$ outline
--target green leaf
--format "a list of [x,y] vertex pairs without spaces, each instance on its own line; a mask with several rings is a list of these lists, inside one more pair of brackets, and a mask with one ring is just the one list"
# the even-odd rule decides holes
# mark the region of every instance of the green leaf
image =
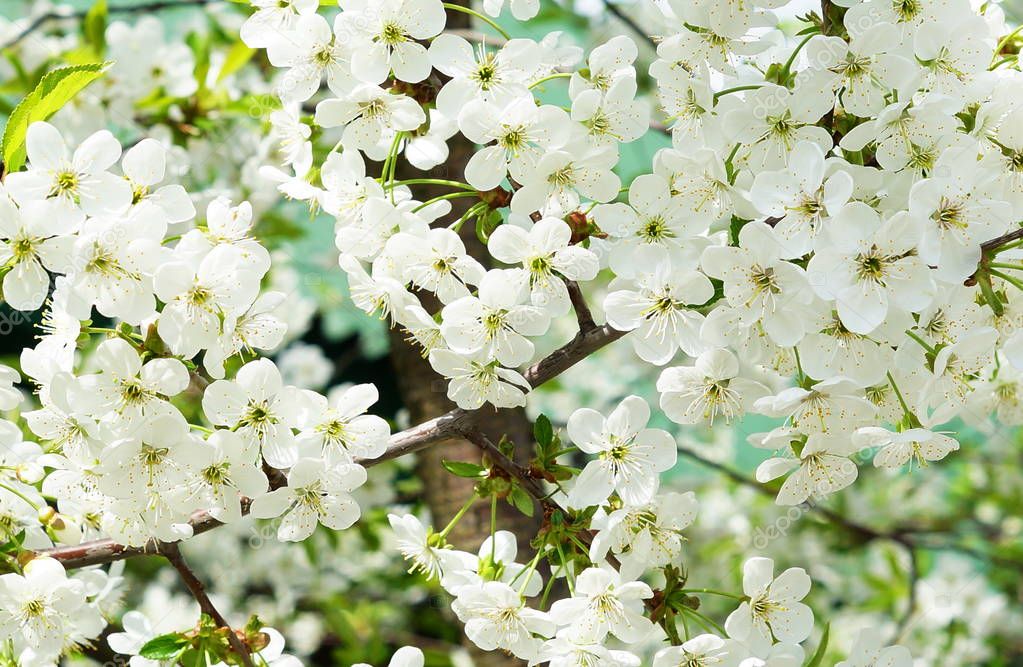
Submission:
[[449,472],[459,477],[472,478],[481,478],[484,474],[486,469],[479,465],[466,462],[442,460],[442,466]]
[[553,440],[553,427],[548,417],[541,413],[536,419],[534,426],[534,436],[538,444],[544,447],[549,447]]
[[97,57],[102,58],[106,49],[105,33],[107,25],[108,9],[107,0],[96,0],[83,19],[82,29],[85,40]]
[[206,91],[207,77],[209,71],[211,55],[209,37],[195,32],[191,32],[186,36],[185,41],[192,51],[195,59],[195,65],[193,71],[193,76],[197,84],[198,88],[197,94],[201,94]]
[[826,651],[828,645],[830,629],[830,622],[825,627],[818,648],[808,663],[806,667],[818,667],[822,664]]
[[512,489],[508,496],[508,501],[522,513],[528,517],[533,517],[534,507],[532,497],[520,487],[517,486]]
[[4,130],[2,142],[2,154],[5,172],[10,173],[19,170],[25,162],[25,140],[28,129],[32,123],[45,120],[58,111],[82,90],[105,73],[111,63],[91,63],[60,68],[52,71],[44,75],[34,90],[19,103],[12,113]]
[[151,660],[170,660],[174,658],[189,644],[189,640],[178,633],[169,633],[155,637],[144,644],[140,650],[140,656]]
[[739,246],[739,234],[741,230],[749,221],[733,215],[730,222],[729,229],[729,245],[735,246]]
[[183,667],[207,667],[211,663],[205,650],[191,649],[182,654],[178,662]]
[[252,58],[256,51],[248,46],[240,40],[237,40],[229,50],[222,65],[217,78],[217,83],[219,83],[232,74],[236,72],[246,65]]
[[23,530],[20,531],[9,540],[1,544],[0,545],[0,553],[12,553],[18,551],[24,542],[26,532]]
[[496,210],[488,210],[476,216],[476,223],[475,228],[477,237],[483,244],[487,243],[490,235],[496,228],[502,224],[502,218],[500,212]]

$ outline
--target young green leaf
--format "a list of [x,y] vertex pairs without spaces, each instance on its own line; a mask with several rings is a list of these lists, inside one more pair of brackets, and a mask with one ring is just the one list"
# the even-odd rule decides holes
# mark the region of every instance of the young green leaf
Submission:
[[169,660],[173,659],[189,644],[189,640],[178,633],[169,633],[155,637],[147,642],[141,647],[139,655],[144,658],[152,660]]
[[544,447],[549,447],[553,439],[553,427],[548,417],[541,413],[536,419],[534,426],[534,436],[538,444]]
[[89,63],[56,69],[44,75],[34,90],[19,103],[12,113],[4,130],[2,142],[2,154],[5,172],[10,173],[18,170],[23,166],[26,157],[25,140],[28,128],[32,123],[45,120],[58,111],[82,90],[105,73],[111,63]]
[[533,516],[534,509],[532,497],[520,487],[517,486],[512,489],[508,496],[508,500],[515,508],[528,517]]
[[217,76],[217,84],[242,68],[251,60],[256,51],[238,39],[232,46],[228,52]]
[[96,0],[84,17],[82,25],[83,36],[97,58],[102,58],[106,49],[105,35],[106,31],[108,14],[108,5],[107,0]]
[[479,465],[466,462],[442,460],[442,465],[447,471],[459,477],[472,478],[477,478],[482,477],[486,469]]

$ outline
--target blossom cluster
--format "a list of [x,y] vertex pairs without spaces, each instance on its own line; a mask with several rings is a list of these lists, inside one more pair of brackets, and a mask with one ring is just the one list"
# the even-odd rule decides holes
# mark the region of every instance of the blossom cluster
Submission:
[[[338,248],[356,303],[406,329],[449,383],[449,396],[465,409],[522,406],[530,387],[518,368],[535,357],[535,339],[571,308],[569,286],[609,275],[602,311],[610,328],[626,332],[640,360],[665,368],[657,384],[665,414],[679,424],[730,422],[751,411],[784,420],[782,427],[750,438],[753,445],[780,453],[759,470],[762,482],[793,472],[778,500],[793,505],[852,484],[859,460],[875,451],[874,465],[890,468],[938,460],[958,448],[955,440],[934,427],[994,410],[1013,424],[1017,416],[1019,253],[1013,242],[1021,207],[1014,69],[992,67],[999,35],[1007,31],[996,7],[979,15],[968,2],[829,5],[829,16],[809,16],[798,44],[779,43],[773,3],[668,3],[650,75],[673,142],[653,156],[652,169],[623,188],[615,169],[621,147],[650,131],[651,102],[638,95],[637,44],[627,36],[616,36],[587,55],[559,43],[559,35],[476,45],[445,31],[440,2],[410,2],[344,6],[333,24],[302,3],[263,10],[249,21],[250,46],[266,45],[272,64],[284,68],[276,89],[286,107],[272,121],[288,150],[293,176],[274,170],[282,192],[334,215]],[[458,135],[478,146],[451,192],[419,201],[415,185],[438,180],[394,177],[400,157],[424,171],[446,159],[448,142]],[[484,269],[456,232],[473,223],[498,268]],[[314,165],[311,127],[339,131],[336,148]],[[542,103],[534,94],[566,77],[570,106]],[[300,116],[325,77],[329,94],[316,98],[313,118]],[[478,201],[459,215],[450,214],[452,202],[475,196]],[[367,176],[366,160],[384,162],[382,178]],[[672,366],[680,352],[694,361]]]
[[[761,483],[785,476],[776,500],[785,506],[816,501],[853,483],[863,460],[889,470],[938,461],[958,449],[958,441],[938,428],[956,418],[978,421],[994,410],[1008,423],[1018,423],[1019,278],[1020,156],[1017,71],[999,59],[1006,22],[995,5],[981,13],[968,2],[888,3],[875,0],[823,4],[794,42],[781,35],[774,3],[672,2],[657,7],[663,21],[650,68],[654,100],[640,94],[636,42],[618,35],[586,55],[560,42],[560,35],[476,44],[445,30],[443,5],[435,0],[397,0],[383,5],[344,3],[333,24],[300,3],[264,10],[248,44],[266,47],[272,64],[282,69],[276,89],[285,107],[273,120],[294,174],[268,168],[283,193],[332,214],[340,260],[358,305],[406,330],[448,384],[448,396],[464,409],[522,406],[531,387],[520,368],[535,358],[535,341],[574,306],[586,326],[574,289],[601,276],[604,320],[628,338],[640,360],[664,368],[657,383],[662,411],[680,425],[730,423],[751,412],[780,420],[779,427],[750,437],[751,445],[774,452],[756,471]],[[645,513],[657,497],[659,474],[674,465],[674,440],[664,431],[646,428],[649,408],[633,396],[606,418],[584,408],[569,419],[568,435],[580,451],[595,456],[561,498],[569,509]],[[476,643],[539,657],[538,636],[550,637],[559,626],[521,606],[524,593],[493,580],[470,589],[454,588],[456,609],[473,637],[471,608],[523,610],[501,639],[490,622]],[[672,142],[653,156],[651,170],[624,187],[615,169],[622,146],[650,132],[655,101]],[[422,172],[442,164],[457,136],[476,146],[460,181],[396,173],[400,159]],[[494,267],[487,269],[458,235],[465,225],[474,225]],[[320,160],[307,138],[313,129],[336,132],[337,146]],[[535,94],[556,85],[566,78],[568,107],[544,102]],[[666,564],[648,546],[626,572]],[[422,186],[449,189],[444,195],[418,197]],[[419,567],[432,572],[443,562],[430,555]],[[366,162],[383,162],[379,178],[372,177]],[[756,644],[752,650],[762,660],[772,648]],[[475,201],[452,214],[459,199]]]
[[[359,460],[377,457],[386,449],[391,429],[383,418],[363,413],[378,399],[373,385],[358,385],[326,395],[285,385],[276,364],[255,352],[278,347],[286,325],[273,313],[285,295],[260,289],[271,262],[269,252],[252,236],[252,207],[219,198],[209,203],[204,220],[181,234],[169,234],[172,225],[193,221],[197,212],[181,185],[163,184],[167,153],[160,141],[144,139],[126,151],[108,131],[97,132],[71,151],[53,125],[37,121],[27,131],[27,169],[6,175],[0,195],[5,302],[23,311],[42,309],[43,332],[35,346],[21,351],[21,368],[36,390],[37,406],[21,413],[28,431],[39,441],[28,441],[17,424],[3,420],[6,437],[1,489],[7,538],[17,538],[24,549],[38,549],[108,537],[125,546],[144,546],[152,540],[173,542],[191,537],[196,513],[225,524],[240,519],[244,507],[258,517],[278,517],[281,540],[303,540],[320,524],[341,530],[356,522],[360,510],[350,494],[367,479]],[[87,602],[88,586],[55,575],[61,564],[42,558],[38,573],[4,575],[11,600],[0,634],[15,641],[19,665],[51,664],[61,652],[97,635],[105,624]],[[3,367],[3,407],[11,411],[23,402],[17,370]],[[181,412],[187,396],[200,398],[202,417]],[[238,367],[232,378],[224,379],[226,362]],[[112,321],[113,327],[94,326],[94,318]],[[40,628],[25,634],[24,624]]]
[[[331,23],[316,0],[257,0],[240,36],[277,70],[270,126],[283,162],[260,169],[282,194],[332,216],[339,260],[355,304],[409,333],[461,410],[525,406],[539,340],[574,310],[581,330],[625,333],[638,360],[661,369],[656,385],[662,414],[679,425],[734,423],[750,412],[779,420],[748,442],[773,454],[756,471],[760,483],[779,479],[778,504],[814,503],[856,482],[860,463],[893,470],[936,462],[960,448],[944,424],[996,415],[1006,424],[1023,424],[1019,386],[1023,361],[1023,233],[1023,112],[1018,71],[1001,58],[1008,30],[996,4],[978,10],[967,0],[826,2],[794,40],[784,36],[772,1],[706,0],[658,4],[655,58],[646,72],[637,71],[639,45],[619,34],[585,54],[558,35],[475,42],[448,27],[449,12],[463,11],[500,30],[488,16],[435,0],[344,0]],[[285,335],[281,293],[264,287],[272,264],[251,205],[214,197],[200,222],[190,193],[169,179],[165,144],[146,137],[126,150],[104,129],[73,147],[47,122],[35,122],[26,133],[27,167],[4,175],[0,195],[3,300],[18,311],[41,311],[42,336],[21,354],[21,372],[0,367],[0,410],[20,409],[22,373],[36,391],[23,424],[5,421],[0,486],[5,536],[31,551],[107,537],[128,548],[191,538],[198,520],[274,519],[279,540],[304,541],[319,525],[342,531],[361,517],[353,492],[368,480],[365,464],[386,455],[391,427],[369,411],[379,394],[369,383],[321,393],[285,384],[277,364],[260,354],[278,348]],[[813,628],[807,572],[755,556],[743,565],[742,594],[721,594],[737,603],[722,627],[700,613],[682,573],[684,532],[698,514],[695,495],[661,490],[661,475],[676,465],[676,440],[658,427],[646,400],[629,395],[607,414],[580,407],[564,429],[583,466],[562,477],[539,475],[554,487],[536,501],[570,525],[537,537],[532,560],[519,564],[515,534],[496,530],[474,555],[446,542],[450,527],[435,532],[410,513],[389,517],[402,554],[449,593],[468,638],[483,650],[504,650],[533,664],[639,666],[642,641],[658,645],[653,664],[803,665]],[[40,556],[0,577],[0,633],[19,665],[48,665],[99,635],[113,576],[94,569],[69,577],[58,561]],[[671,136],[643,174],[624,184],[617,169],[623,146],[657,131]],[[844,667],[911,664],[909,653],[868,632]],[[462,174],[433,177],[455,143],[472,151]],[[533,18],[540,3],[512,0],[509,13],[518,21]],[[678,637],[675,616],[698,619],[706,633]],[[128,627],[111,641],[130,653],[143,650]],[[422,664],[422,654],[406,651],[391,664]],[[537,96],[564,87],[565,106]],[[486,1],[485,14],[501,17],[504,3]],[[326,153],[313,144],[323,136],[337,139]],[[473,497],[501,495],[481,483]],[[601,305],[594,325],[585,300]]]

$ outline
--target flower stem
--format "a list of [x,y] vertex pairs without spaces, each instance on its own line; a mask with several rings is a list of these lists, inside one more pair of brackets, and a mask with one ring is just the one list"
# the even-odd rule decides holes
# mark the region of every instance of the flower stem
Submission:
[[911,330],[906,330],[906,334],[920,345],[923,349],[929,353],[934,354],[936,353],[934,347],[929,344],[918,335]]
[[439,534],[439,538],[445,538],[454,527],[472,506],[478,497],[475,491],[445,527]]
[[471,197],[476,197],[479,195],[474,191],[460,191],[458,192],[450,193],[433,198],[426,201],[414,208],[411,212],[416,212],[432,204],[440,201]]
[[459,232],[464,222],[488,207],[487,203],[481,201],[470,208],[457,220],[449,226],[447,227],[455,232]]
[[526,575],[518,590],[518,594],[520,598],[524,596],[524,592],[530,581],[542,555],[543,544],[527,567],[516,576],[516,580],[519,576]]
[[995,47],[992,58],[992,70],[996,65],[993,64],[1001,51],[1007,44],[1023,30],[1023,25],[1021,25],[1000,40]]
[[492,19],[470,8],[450,3],[443,3],[443,6],[448,10],[461,12],[470,15],[487,24],[502,36],[506,40],[510,40],[511,36],[504,30]]
[[540,609],[545,611],[549,596],[556,578],[552,569],[551,575],[543,591],[539,606]]
[[765,84],[748,84],[746,85],[741,85],[728,88],[722,90],[714,93],[713,97],[715,101],[724,96],[730,94],[743,91],[754,90],[761,88]]
[[567,560],[560,542],[556,542],[555,545],[556,550],[561,560],[562,566],[565,572],[565,580],[569,590],[570,596],[574,596],[574,582],[572,573],[568,568]]
[[40,508],[37,504],[30,499],[24,494],[14,488],[9,486],[5,484],[0,483],[0,488],[4,489],[20,498],[36,510],[38,511]]
[[695,619],[708,630],[718,632],[723,636],[727,636],[726,630],[716,622],[705,615],[693,609],[684,606],[682,615],[684,619],[685,614],[692,614]]
[[894,391],[906,417],[912,426],[918,426],[920,423],[917,417],[910,409],[903,395],[898,387],[896,382],[890,371],[886,371],[887,380]]
[[992,286],[989,273],[992,270],[988,267],[977,272],[977,281],[985,300],[996,316],[1001,316],[1003,312],[1002,304]]
[[[679,615],[682,623],[684,636],[685,641],[688,641],[690,637],[690,634],[686,617],[684,613],[680,614]],[[677,636],[677,630],[676,633]]]
[[734,599],[740,601],[744,601],[749,598],[745,596],[729,593],[713,589],[701,588],[686,588],[688,589],[683,589],[679,592],[686,593],[711,594]]
[[572,76],[572,72],[557,72],[541,78],[531,83],[527,88],[532,89],[547,81],[552,80],[564,78],[568,78]]
[[497,495],[491,496],[490,528],[491,550],[491,560],[496,559],[496,534],[497,512]]
[[[403,132],[396,133],[382,167],[379,180],[382,185],[386,185],[391,180],[393,180],[393,176],[397,159],[397,155],[400,149],[400,144],[404,136]],[[390,194],[392,203],[394,203],[394,193],[392,188]]]
[[443,179],[424,178],[410,179],[397,181],[393,180],[382,186],[386,190],[402,185],[415,185],[419,184],[428,185],[437,185],[446,186],[475,191],[475,188],[463,182]]
[[804,37],[797,45],[782,68],[781,75],[781,81],[783,85],[788,76],[796,58],[799,53],[808,42],[808,41],[819,33],[811,32]]
[[1023,282],[1016,278],[997,270],[991,269],[990,274],[998,277],[1008,282],[1019,289],[1023,290]]

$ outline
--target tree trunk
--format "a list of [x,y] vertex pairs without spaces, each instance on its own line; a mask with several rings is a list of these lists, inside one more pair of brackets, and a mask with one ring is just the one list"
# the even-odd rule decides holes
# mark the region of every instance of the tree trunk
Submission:
[[[418,453],[417,473],[424,485],[424,499],[431,512],[435,528],[445,526],[473,493],[474,481],[452,475],[442,468],[442,460],[479,462],[481,453],[478,447],[465,439],[448,439]],[[390,358],[396,373],[399,390],[413,425],[438,416],[455,407],[446,395],[447,381],[435,373],[416,348],[406,342],[400,331],[392,329]],[[492,411],[492,417],[479,420],[479,427],[496,443],[505,435],[519,446],[515,457],[526,461],[531,456],[527,448],[532,442],[532,426],[523,410],[499,410],[483,407]],[[459,549],[474,552],[490,533],[490,504],[480,501],[459,522],[447,538]],[[514,532],[519,538],[519,561],[532,556],[528,544],[530,537],[536,533],[538,522],[521,514],[503,500],[498,505],[498,528]],[[464,168],[473,152],[473,145],[459,134],[449,142],[450,153],[447,162],[424,176],[464,180]],[[500,652],[484,652],[477,650],[466,639],[476,664],[487,667],[504,667],[524,664],[521,660]],[[485,248],[476,238],[471,220],[465,224],[462,235],[469,253],[486,265],[488,256]],[[468,16],[463,13],[448,11],[448,28],[469,28]],[[419,185],[415,191],[421,201],[446,193],[446,189]],[[421,295],[424,307],[432,314],[441,306],[430,294]],[[423,173],[401,165],[398,178],[424,177]],[[453,216],[458,216],[469,208],[462,200],[454,200]],[[467,5],[467,0],[453,0]]]

